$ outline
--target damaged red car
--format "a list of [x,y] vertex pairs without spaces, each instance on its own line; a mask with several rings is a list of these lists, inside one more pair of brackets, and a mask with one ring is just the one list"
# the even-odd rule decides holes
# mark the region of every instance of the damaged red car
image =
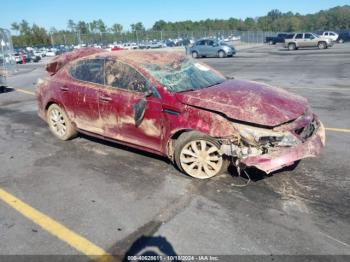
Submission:
[[183,172],[195,178],[206,179],[226,171],[230,160],[239,168],[253,167],[269,173],[290,165],[303,158],[318,156],[325,143],[325,130],[319,119],[311,110],[306,99],[283,90],[260,83],[225,78],[222,74],[208,66],[175,52],[133,51],[107,52],[94,49],[84,49],[59,56],[47,65],[48,77],[38,85],[37,94],[39,116],[46,121],[53,134],[61,140],[69,140],[79,132],[123,144],[170,158]]

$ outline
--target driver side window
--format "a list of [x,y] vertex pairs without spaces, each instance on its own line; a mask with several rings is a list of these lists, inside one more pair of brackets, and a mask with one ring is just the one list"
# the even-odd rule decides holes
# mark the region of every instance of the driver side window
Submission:
[[105,71],[106,77],[105,81],[107,86],[110,86],[116,88],[125,89],[131,91],[137,92],[144,93],[148,90],[149,85],[146,79],[138,72],[130,66],[125,64],[118,61],[106,61],[105,66]]

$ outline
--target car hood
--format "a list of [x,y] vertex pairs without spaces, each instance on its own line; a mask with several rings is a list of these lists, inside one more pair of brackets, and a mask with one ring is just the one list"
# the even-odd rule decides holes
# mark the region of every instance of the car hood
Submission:
[[226,115],[227,117],[241,121],[272,127],[288,122],[297,118],[306,112],[308,104],[305,98],[292,94],[284,90],[261,83],[238,80],[228,80],[220,84],[208,88],[195,91],[191,91],[175,94],[179,101],[185,104],[208,110],[215,111]]

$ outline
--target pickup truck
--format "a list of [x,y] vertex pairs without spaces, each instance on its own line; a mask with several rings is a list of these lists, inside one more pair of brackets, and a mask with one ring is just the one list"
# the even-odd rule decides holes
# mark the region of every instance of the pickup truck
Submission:
[[284,43],[285,39],[286,38],[290,35],[285,33],[284,33],[281,33],[277,34],[277,36],[269,36],[265,38],[265,43],[267,43],[271,45],[275,45],[277,43]]
[[333,45],[332,41],[328,38],[321,37],[316,34],[309,32],[306,32],[302,33],[296,33],[291,37],[286,38],[284,46],[290,50],[295,50],[300,48],[317,47],[320,49],[325,49],[332,46]]

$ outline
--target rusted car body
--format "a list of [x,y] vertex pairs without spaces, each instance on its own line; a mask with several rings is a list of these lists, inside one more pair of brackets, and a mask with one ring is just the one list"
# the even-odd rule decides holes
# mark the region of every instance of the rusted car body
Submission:
[[[182,171],[194,177],[204,179],[218,174],[224,170],[228,159],[233,159],[236,166],[245,167],[255,167],[268,173],[293,164],[297,160],[318,155],[325,143],[325,131],[318,117],[312,113],[306,99],[283,90],[260,83],[232,79],[228,79],[207,65],[195,62],[178,53],[161,51],[125,51],[105,53],[95,49],[84,49],[57,57],[47,67],[50,76],[37,87],[38,115],[47,122],[55,135],[62,140],[70,139],[78,131],[168,157],[175,162]],[[92,71],[86,75],[84,65],[90,65]],[[91,80],[91,74],[96,76]],[[85,76],[80,75],[81,70]]]

